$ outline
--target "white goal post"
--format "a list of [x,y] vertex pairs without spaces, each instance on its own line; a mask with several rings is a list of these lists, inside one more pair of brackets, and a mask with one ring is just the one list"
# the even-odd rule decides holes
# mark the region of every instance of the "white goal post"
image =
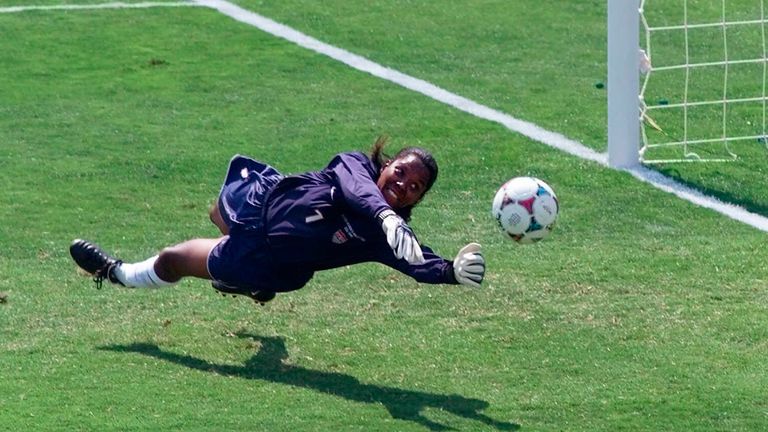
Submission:
[[611,166],[619,168],[628,168],[639,164],[640,136],[640,123],[639,106],[640,80],[638,51],[639,45],[640,0],[608,0],[607,49],[608,131],[608,161]]

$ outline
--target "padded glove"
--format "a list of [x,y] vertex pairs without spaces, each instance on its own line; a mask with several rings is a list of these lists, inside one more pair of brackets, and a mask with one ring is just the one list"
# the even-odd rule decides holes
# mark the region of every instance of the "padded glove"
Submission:
[[481,252],[481,245],[477,243],[469,243],[460,250],[453,262],[454,274],[456,279],[460,284],[480,288],[484,277],[485,269],[485,262]]
[[420,247],[413,231],[400,216],[391,210],[384,210],[379,216],[383,230],[386,236],[389,245],[398,259],[404,259],[411,264],[422,264],[425,262],[422,251]]

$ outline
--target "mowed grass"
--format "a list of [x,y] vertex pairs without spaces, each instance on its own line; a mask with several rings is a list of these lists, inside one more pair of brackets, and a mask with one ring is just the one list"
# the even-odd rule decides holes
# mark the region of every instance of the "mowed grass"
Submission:
[[[441,430],[523,430],[527,431],[760,430],[766,421],[766,307],[763,233],[639,183],[628,175],[578,160],[388,83],[358,72],[200,7],[0,14],[0,72],[3,94],[0,104],[0,289],[7,298],[0,306],[1,430]],[[366,149],[383,132],[392,136],[392,149],[418,144],[433,150],[441,166],[440,180],[414,214],[413,225],[421,240],[448,258],[469,240],[483,243],[489,271],[483,289],[420,285],[380,265],[368,264],[319,273],[305,289],[280,296],[262,309],[243,299],[222,299],[203,281],[190,280],[165,290],[94,289],[88,278],[77,272],[66,251],[72,238],[89,237],[127,261],[140,260],[168,245],[190,238],[217,235],[206,216],[232,154],[243,153],[265,160],[287,173],[321,168],[338,151]],[[602,2],[556,5],[498,2],[452,2],[443,8],[408,2],[361,4],[334,1],[317,11],[311,2],[245,2],[239,3],[318,37],[497,108],[598,146],[604,119],[604,98],[590,83],[604,68],[600,45]],[[491,198],[500,183],[515,175],[536,175],[553,185],[562,205],[560,223],[550,238],[534,246],[517,246],[501,236],[489,214]],[[583,11],[588,24],[566,34],[552,29],[571,12]],[[547,40],[592,52],[586,61],[545,48]],[[541,83],[501,92],[485,84],[508,88],[514,75]],[[581,87],[588,100],[578,109],[568,104]],[[514,63],[505,59],[519,48],[532,51]],[[481,28],[505,34],[490,42]]]
[[[606,151],[607,87],[607,76],[606,1],[600,0],[543,4],[539,1],[472,1],[428,2],[400,1],[378,2],[316,2],[304,0],[236,0],[238,4],[391,67],[426,80],[498,110],[561,133],[599,151]],[[768,146],[754,139],[732,143],[729,150],[739,157],[734,164],[655,164],[654,168],[692,187],[755,212],[766,214],[768,194],[758,179],[766,176]],[[727,31],[728,59],[737,60],[760,58],[763,54],[760,24],[730,26]],[[728,98],[760,97],[763,79],[762,64],[730,65],[728,79]],[[761,135],[763,106],[759,102],[729,104],[727,130],[729,136]],[[645,100],[650,105],[683,102],[684,71],[653,73]],[[691,62],[719,62],[726,58],[721,28],[691,31],[690,50]],[[722,106],[691,107],[688,139],[716,139],[722,136]],[[720,100],[724,83],[723,67],[693,69],[688,101]],[[684,64],[683,32],[657,32],[653,38],[654,66]],[[683,3],[670,0],[647,0],[643,6],[650,26],[683,25]],[[650,143],[676,141],[683,138],[681,109],[649,112],[669,137],[646,127]],[[756,20],[760,17],[760,2],[749,0],[726,1],[726,16],[729,21]],[[704,2],[688,5],[689,23],[717,23],[722,13],[722,2]],[[703,158],[731,158],[722,142],[689,148]],[[654,149],[646,152],[646,159],[683,159],[685,154],[680,146],[668,151]],[[645,33],[639,39],[645,46]]]

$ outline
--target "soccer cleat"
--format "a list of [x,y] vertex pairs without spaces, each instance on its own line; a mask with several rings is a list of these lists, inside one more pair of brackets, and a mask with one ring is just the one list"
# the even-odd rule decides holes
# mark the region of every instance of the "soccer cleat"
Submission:
[[92,275],[97,289],[101,289],[103,280],[108,280],[109,282],[122,285],[118,279],[114,276],[114,269],[123,262],[114,258],[105,253],[99,246],[85,240],[75,239],[70,247],[70,253],[73,259],[80,268]]
[[232,286],[220,281],[212,281],[212,287],[224,295],[229,294],[234,296],[239,295],[247,296],[262,306],[276,297],[276,293],[271,291],[253,291]]

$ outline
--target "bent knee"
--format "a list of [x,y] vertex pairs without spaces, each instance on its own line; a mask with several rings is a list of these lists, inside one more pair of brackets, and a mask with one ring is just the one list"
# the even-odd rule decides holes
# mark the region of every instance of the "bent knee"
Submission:
[[184,276],[185,276],[181,270],[184,266],[185,256],[182,249],[178,246],[171,246],[161,250],[155,263],[156,273],[165,280],[177,280]]
[[218,228],[221,233],[225,235],[229,234],[229,229],[222,217],[218,206],[218,202],[214,203],[209,212],[209,217],[212,223]]

